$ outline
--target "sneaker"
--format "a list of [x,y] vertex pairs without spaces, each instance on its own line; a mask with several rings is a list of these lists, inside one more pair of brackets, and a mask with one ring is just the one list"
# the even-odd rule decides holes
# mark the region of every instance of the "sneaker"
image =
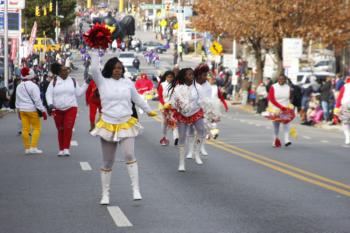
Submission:
[[69,149],[64,149],[64,154],[67,158],[68,157],[70,156],[70,152]]
[[176,138],[174,142],[174,146],[177,146],[178,144],[178,140],[180,139]]
[[285,147],[291,146],[293,144],[291,142],[287,142],[286,144],[285,142]]
[[64,151],[62,150],[60,150],[57,155],[59,157],[64,156]]
[[30,151],[32,154],[42,154],[43,152],[44,151],[37,149],[39,148],[31,148]]
[[25,149],[25,154],[31,154],[31,149]]
[[169,144],[169,140],[168,140],[164,137],[160,140],[160,144],[163,146],[167,146]]

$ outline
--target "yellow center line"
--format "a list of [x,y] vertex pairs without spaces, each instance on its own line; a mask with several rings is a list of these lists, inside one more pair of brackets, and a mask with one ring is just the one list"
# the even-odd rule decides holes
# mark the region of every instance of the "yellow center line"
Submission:
[[245,159],[252,161],[259,164],[267,167],[298,179],[311,184],[316,185],[321,187],[341,194],[350,197],[350,192],[325,183],[323,183],[317,180],[310,178],[304,176],[286,169],[279,167],[269,163],[242,153],[223,146],[209,142],[208,144],[212,145],[214,147],[219,148],[228,152],[230,152]]
[[[329,190],[336,192],[345,196],[350,197],[350,191],[339,188],[340,187],[350,190],[350,185],[345,184],[316,174],[290,165],[279,161],[274,160],[258,154],[246,150],[223,142],[219,140],[215,140],[215,142],[209,141],[207,143],[212,146],[223,150],[231,153],[240,157],[259,164],[297,179],[323,188]],[[153,119],[161,123],[161,119],[157,116],[153,117]],[[329,185],[331,184],[336,185],[336,186]]]
[[343,188],[350,189],[350,185],[345,184],[328,178],[319,175],[302,169],[293,166],[264,156],[246,150],[223,142],[219,140],[214,141],[220,145],[233,149],[246,154],[249,155],[253,156],[266,161],[289,169],[314,178],[331,184],[336,185]]

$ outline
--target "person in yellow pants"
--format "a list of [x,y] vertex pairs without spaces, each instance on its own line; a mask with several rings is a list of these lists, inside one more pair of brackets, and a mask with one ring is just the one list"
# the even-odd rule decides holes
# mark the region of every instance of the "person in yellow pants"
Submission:
[[[22,122],[22,136],[24,147],[26,151],[30,149],[31,148],[38,148],[38,144],[40,136],[41,130],[41,125],[39,116],[37,112],[20,112],[20,114]],[[30,132],[32,128],[32,136],[30,140]]]
[[[37,109],[43,113],[43,119],[46,120],[47,116],[46,112],[41,100],[40,95],[40,89],[35,83],[31,81],[35,76],[34,71],[26,67],[24,67],[21,71],[22,82],[17,86],[16,93],[16,107],[19,111],[22,123],[22,137],[26,155],[27,154],[40,154],[43,152],[38,149],[38,144],[40,136],[41,129],[41,125],[39,115]],[[30,132],[32,129],[32,138],[30,138]]]

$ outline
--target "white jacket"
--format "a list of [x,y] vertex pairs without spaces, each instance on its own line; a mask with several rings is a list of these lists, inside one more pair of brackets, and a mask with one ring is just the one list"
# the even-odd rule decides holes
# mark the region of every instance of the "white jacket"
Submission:
[[112,78],[104,78],[101,73],[98,62],[98,57],[93,53],[91,66],[92,76],[99,90],[102,108],[102,119],[106,122],[112,124],[119,124],[128,121],[132,114],[132,101],[146,112],[152,112],[148,105],[138,93],[132,81],[126,78],[121,78],[117,80]]
[[36,108],[43,112],[46,111],[44,105],[43,107],[42,101],[40,97],[40,90],[38,86],[34,83],[31,81],[23,81],[17,86],[16,91],[16,108],[23,112],[36,112]]
[[175,107],[177,111],[181,113],[184,117],[189,117],[193,115],[199,111],[203,102],[204,97],[202,92],[202,88],[200,84],[188,86],[184,84],[185,85],[177,85],[174,89],[173,93],[171,95],[170,103]]
[[66,110],[72,107],[78,107],[77,98],[75,97],[83,95],[86,91],[88,86],[85,82],[82,86],[79,86],[77,82],[75,88],[74,86],[74,82],[72,78],[68,76],[64,81],[61,77],[57,76],[57,80],[54,88],[53,84],[54,80],[51,81],[47,89],[46,96],[46,100],[48,105],[52,105],[56,108],[54,109],[62,110]]

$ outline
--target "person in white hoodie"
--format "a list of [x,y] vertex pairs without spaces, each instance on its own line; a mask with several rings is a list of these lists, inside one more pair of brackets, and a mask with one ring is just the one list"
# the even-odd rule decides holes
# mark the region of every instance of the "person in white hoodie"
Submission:
[[139,186],[139,180],[138,165],[134,151],[135,137],[139,134],[141,126],[136,118],[132,116],[133,112],[132,108],[133,102],[142,109],[150,116],[155,116],[158,114],[151,110],[149,106],[137,92],[133,82],[129,79],[124,77],[125,70],[123,65],[120,60],[116,57],[109,59],[104,66],[102,73],[99,67],[99,60],[96,54],[93,54],[91,66],[92,72],[92,77],[99,91],[100,95],[102,110],[102,114],[100,120],[96,123],[95,128],[91,131],[91,135],[100,137],[103,159],[103,166],[101,170],[102,196],[100,203],[102,205],[108,205],[110,201],[110,192],[111,174],[115,159],[117,147],[121,146],[123,150],[131,183],[134,201],[142,199]]
[[[41,100],[40,95],[40,90],[38,86],[31,80],[35,78],[35,74],[33,70],[27,67],[23,67],[21,71],[22,82],[17,86],[16,91],[16,100],[15,104],[19,112],[22,123],[22,137],[25,150],[25,154],[40,154],[44,152],[38,149],[38,143],[40,138],[41,128],[40,118],[37,110],[41,111],[44,120],[48,119],[47,118],[46,110]],[[32,129],[32,136],[30,139],[30,131]]]
[[49,85],[46,94],[46,100],[54,119],[58,133],[59,151],[57,155],[60,156],[70,156],[70,146],[72,135],[73,128],[74,126],[78,108],[77,97],[83,95],[86,91],[88,87],[88,83],[85,83],[81,86],[78,85],[75,79],[69,76],[70,68],[62,65],[58,63],[53,63],[51,66],[51,72],[56,75]]
[[337,99],[336,104],[334,111],[334,114],[338,116],[342,122],[344,135],[345,135],[345,143],[346,145],[350,145],[350,76],[347,76],[345,83],[345,85],[341,88]]

